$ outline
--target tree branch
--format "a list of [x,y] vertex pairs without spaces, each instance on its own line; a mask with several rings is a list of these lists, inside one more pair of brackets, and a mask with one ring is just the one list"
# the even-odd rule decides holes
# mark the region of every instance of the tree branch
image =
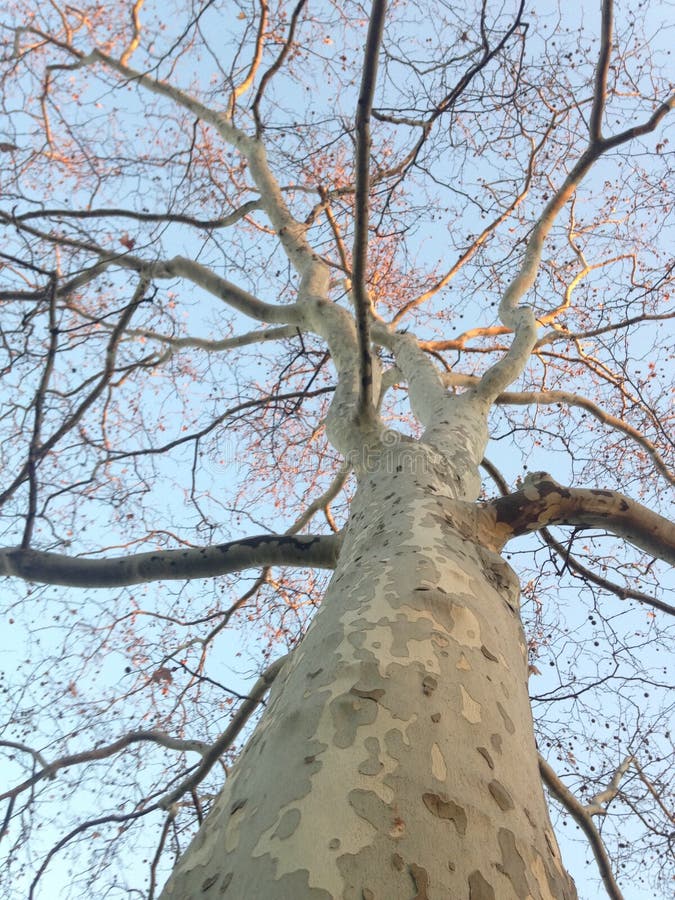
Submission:
[[364,61],[356,117],[356,182],[354,208],[354,231],[352,273],[352,285],[358,340],[360,374],[359,415],[365,419],[371,418],[373,403],[373,380],[370,332],[371,304],[366,284],[369,210],[371,137],[370,123],[375,86],[387,4],[386,0],[373,0],[364,53]]
[[675,607],[653,596],[626,586],[612,582],[583,565],[576,557],[571,554],[569,548],[557,541],[548,528],[541,528],[540,533],[544,540],[555,552],[561,559],[567,568],[581,577],[584,581],[593,583],[605,591],[613,593],[621,599],[632,599],[638,602],[652,607],[675,617]]
[[207,547],[172,550],[161,550],[108,559],[77,558],[51,552],[20,548],[5,548],[0,550],[0,575],[19,577],[27,581],[87,588],[109,588],[153,581],[204,578],[227,574],[250,568],[274,565],[304,566],[331,569],[335,566],[341,542],[340,535],[281,535],[263,535]]
[[[89,762],[105,759],[118,753],[133,743],[144,742],[154,743],[179,752],[197,752],[203,757],[211,750],[211,745],[202,741],[178,739],[159,731],[134,731],[126,734],[113,743],[82,752],[61,757],[50,763],[43,762],[43,768],[15,787],[0,794],[0,801],[17,797],[20,793],[32,787],[41,780],[54,778],[59,770]],[[0,746],[17,747],[14,742],[0,741]],[[37,757],[37,751],[26,750]]]
[[538,530],[548,525],[572,525],[582,528],[604,529],[612,532],[653,556],[675,565],[675,526],[667,519],[653,512],[644,506],[618,492],[595,489],[579,489],[561,486],[548,473],[538,472],[527,476],[520,490],[489,502],[484,510],[496,532],[498,549],[516,536]]
[[564,807],[577,823],[587,837],[597,863],[601,876],[609,897],[613,900],[624,900],[623,895],[615,880],[608,855],[601,837],[588,811],[569,790],[544,758],[540,754],[539,759],[539,768],[543,781],[550,792]]
[[232,744],[260,703],[283,667],[292,654],[288,654],[273,662],[259,678],[242,704],[232,718],[227,728],[205,753],[196,770],[167,795],[158,802],[162,808],[168,809],[175,803],[188,791],[192,790],[203,780],[220,757]]

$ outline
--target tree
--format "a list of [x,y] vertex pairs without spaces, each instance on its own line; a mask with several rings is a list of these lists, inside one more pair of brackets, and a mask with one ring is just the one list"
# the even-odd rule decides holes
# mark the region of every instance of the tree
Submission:
[[[616,14],[609,0],[594,14],[536,4],[357,3],[207,2],[148,6],[21,4],[3,24],[3,341],[2,538],[8,624],[29,642],[8,677],[12,697],[1,743],[12,773],[3,828],[14,880],[29,872],[30,896],[63,854],[74,853],[73,886],[92,895],[153,897],[171,859],[180,856],[162,898],[574,898],[578,893],[562,863],[543,788],[558,819],[571,819],[587,838],[609,897],[641,879],[666,885],[673,827],[665,799],[673,770],[662,654],[667,647],[667,565],[675,561],[675,530],[666,516],[667,486],[675,483],[669,390],[672,193],[668,114],[675,102],[662,67],[669,52],[660,7]],[[244,661],[259,650],[255,684],[237,697],[219,654],[236,640]],[[132,851],[147,862],[147,884],[125,869]],[[245,724],[264,706],[264,714],[234,764]],[[59,833],[44,843],[44,821]]]

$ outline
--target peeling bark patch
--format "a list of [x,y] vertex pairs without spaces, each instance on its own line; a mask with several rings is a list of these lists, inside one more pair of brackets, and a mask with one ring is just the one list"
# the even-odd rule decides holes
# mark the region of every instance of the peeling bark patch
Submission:
[[425,696],[430,696],[437,689],[438,683],[436,679],[429,675],[426,675],[422,681],[422,691]]
[[333,850],[337,850],[341,847],[341,843],[340,839],[336,838],[332,838],[329,842],[328,847],[329,845],[329,849]]
[[476,747],[478,752],[486,761],[490,769],[494,769],[495,768],[493,760],[489,752],[486,748],[482,747]]
[[533,828],[537,828],[537,824],[528,808],[524,806],[523,810],[528,820],[528,821]]
[[480,647],[482,655],[489,660],[494,662],[498,662],[498,658],[492,653],[488,649],[484,644]]
[[502,863],[497,865],[497,869],[509,879],[513,886],[516,896],[524,898],[528,896],[530,892],[525,872],[526,868],[524,860],[517,849],[513,832],[507,829],[501,828],[498,833],[498,839],[502,855]]
[[392,866],[399,872],[403,870],[404,866],[404,860],[402,856],[395,852],[392,856]]
[[400,817],[395,817],[391,826],[389,830],[389,836],[396,839],[401,838],[404,834],[406,829],[404,820]]
[[378,702],[385,692],[383,689],[362,690],[354,686],[350,688],[350,692],[358,697],[371,700]]
[[437,818],[452,821],[458,833],[463,836],[466,833],[467,823],[467,817],[463,808],[449,799],[427,791],[422,798],[425,805],[432,815]]
[[209,877],[202,882],[201,888],[201,892],[204,893],[206,892],[217,882],[219,877],[219,873],[215,873],[215,874]]
[[490,741],[495,751],[500,754],[502,753],[502,743],[503,743],[501,735],[496,733],[491,735]]
[[409,867],[410,874],[412,878],[416,893],[412,900],[428,900],[429,876],[427,870],[416,864],[411,863]]
[[469,662],[466,658],[463,653],[461,653],[458,661],[456,664],[456,669],[462,671],[471,671],[472,668]]
[[506,811],[514,809],[514,804],[510,794],[498,780],[492,780],[488,786],[488,790],[495,801],[502,811]]
[[233,873],[229,871],[224,877],[218,892],[222,895],[225,894],[233,878]]
[[517,603],[520,591],[519,580],[510,565],[497,553],[477,544],[476,548],[479,560],[486,580],[500,593],[507,593],[511,595],[508,600]]
[[480,626],[477,618],[474,613],[465,607],[452,604],[452,617],[454,624],[450,632],[451,636],[461,645],[473,648],[478,648],[481,644],[480,637]]
[[434,713],[430,716],[432,723],[433,721],[436,725],[440,720],[441,718],[441,714],[437,712],[438,713]]
[[469,891],[469,900],[495,900],[495,893],[493,888],[485,879],[479,871],[475,870],[470,874],[468,879]]
[[515,733],[515,726],[513,722],[500,702],[497,702],[497,707],[500,714],[504,723],[506,730],[511,735]]
[[296,831],[301,819],[301,814],[299,809],[295,808],[284,812],[279,823],[272,836],[283,840],[289,837]]
[[463,686],[460,685],[460,689],[462,701],[462,708],[461,712],[463,717],[472,724],[478,724],[481,720],[481,706],[470,695]]

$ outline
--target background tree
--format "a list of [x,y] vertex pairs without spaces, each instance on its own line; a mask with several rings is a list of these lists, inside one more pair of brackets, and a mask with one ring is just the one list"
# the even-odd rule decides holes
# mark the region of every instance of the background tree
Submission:
[[[4,17],[2,173],[2,574],[8,658],[2,735],[7,892],[63,883],[73,896],[156,896],[175,858],[183,855],[166,897],[575,897],[549,824],[540,775],[560,825],[578,829],[599,867],[578,890],[590,897],[598,877],[613,898],[643,882],[660,893],[672,879],[672,817],[666,801],[673,770],[665,667],[675,536],[665,513],[673,476],[671,283],[673,207],[667,6],[588,10],[509,4],[271,2],[21,4]],[[241,734],[274,682],[267,712],[234,771]]]

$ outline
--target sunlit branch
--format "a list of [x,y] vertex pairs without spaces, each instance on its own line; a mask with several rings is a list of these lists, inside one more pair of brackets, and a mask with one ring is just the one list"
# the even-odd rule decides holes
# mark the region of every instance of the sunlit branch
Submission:
[[251,107],[256,125],[256,136],[259,137],[262,131],[262,124],[259,112],[259,106],[268,83],[281,67],[293,45],[295,31],[299,17],[306,3],[306,0],[298,0],[291,16],[290,24],[288,34],[279,54],[273,64],[262,76],[257,92]]
[[586,835],[597,863],[602,880],[609,897],[613,900],[624,900],[623,896],[613,875],[609,858],[601,837],[589,813],[586,809],[562,781],[545,759],[540,754],[539,759],[539,768],[543,781],[550,792],[565,808]]
[[167,795],[160,800],[160,806],[169,810],[187,791],[191,791],[206,777],[213,766],[223,754],[232,744],[262,701],[278,674],[287,663],[290,658],[290,653],[274,662],[259,678],[244,701],[237,710],[226,729],[204,754],[201,761],[196,770]]
[[[475,255],[493,233],[517,210],[528,195],[534,170],[534,166],[538,151],[543,147],[553,128],[553,123],[551,123],[538,144],[533,144],[522,188],[512,202],[491,222],[487,225],[444,275],[431,287],[404,305],[396,314],[392,320],[392,325],[396,326],[407,313],[429,300],[452,281],[457,274]],[[459,336],[451,348],[440,347],[437,349],[460,349],[469,338],[485,333],[492,334],[510,333],[510,329],[504,326],[495,326],[487,329],[474,329]]]
[[[644,449],[653,461],[655,466],[669,483],[675,484],[675,477],[653,443],[638,430],[623,420],[607,412],[587,398],[571,392],[558,390],[549,391],[503,392],[494,399],[498,405],[522,405],[535,404],[543,406],[558,405],[562,404],[580,408],[585,410],[600,422],[627,435]],[[469,387],[478,383],[478,377],[451,373],[443,376],[444,382],[450,386],[460,386]]]
[[604,362],[584,351],[577,341],[578,356],[575,357],[561,352],[545,351],[540,351],[538,355],[567,363],[572,362],[581,364],[585,367],[595,376],[613,387],[618,393],[625,406],[635,411],[640,410],[651,422],[654,428],[662,433],[667,442],[671,443],[671,436],[661,420],[637,393],[629,391],[626,386],[626,380],[621,375],[614,372]]
[[120,60],[122,64],[126,65],[128,61],[138,47],[140,42],[141,29],[139,16],[144,0],[136,0],[133,6],[131,14],[133,29],[133,37],[128,47],[121,56]]
[[356,181],[354,204],[354,235],[352,257],[352,293],[355,310],[359,353],[360,387],[358,406],[359,415],[365,420],[371,417],[373,402],[373,365],[370,343],[370,319],[372,314],[367,285],[368,237],[370,197],[371,115],[387,4],[386,0],[373,0],[367,36],[364,51],[364,60],[355,121],[356,135],[355,167]]
[[252,85],[261,61],[264,47],[264,40],[268,17],[268,6],[266,0],[259,0],[260,10],[260,16],[256,38],[254,52],[247,74],[239,84],[234,87],[230,102],[230,116],[233,117],[236,102]]
[[[576,245],[570,234],[568,240],[572,248],[580,260],[582,267],[566,286],[562,302],[553,310],[538,318],[539,325],[543,326],[551,324],[564,312],[570,308],[574,291],[583,280],[591,273],[617,262],[628,259],[632,259],[634,268],[636,263],[635,254],[623,254],[612,257],[593,264],[587,262],[583,253]],[[540,338],[535,346],[539,346],[541,342]]]
[[675,317],[675,312],[669,312],[658,314],[642,314],[631,317],[618,322],[582,331],[572,332],[559,327],[543,335],[537,342],[534,349],[537,350],[549,344],[564,341],[574,342],[626,329],[635,324],[653,321],[666,321]]
[[294,522],[286,532],[288,534],[295,534],[305,527],[317,512],[326,508],[337,495],[344,486],[349,476],[351,470],[347,463],[343,463],[329,485],[323,493],[313,501],[309,505]]
[[109,559],[96,559],[68,556],[47,551],[18,548],[7,548],[0,550],[0,575],[18,577],[31,582],[66,585],[72,587],[113,587],[164,580],[182,580],[213,577],[256,567],[272,565],[306,566],[332,569],[335,565],[341,541],[338,535],[315,536],[263,535],[201,548],[187,548],[176,550],[160,550]]
[[[151,278],[160,279],[181,277],[197,285],[242,313],[260,321],[283,324],[291,323],[298,324],[304,319],[296,304],[271,304],[263,301],[194,260],[180,256],[158,262],[148,261],[128,252],[114,253],[93,243],[53,234],[24,224],[23,229],[29,233],[54,245],[70,247],[99,257],[99,261],[81,276],[77,276],[62,288],[62,292],[72,291],[112,266],[130,270]],[[11,225],[15,223],[12,215],[0,211],[0,219]]]
[[[510,350],[483,375],[477,391],[484,399],[493,399],[521,373],[536,342],[537,324],[533,310],[528,306],[518,306],[519,302],[535,283],[539,271],[544,242],[560,212],[571,198],[586,175],[598,159],[609,150],[653,130],[675,104],[675,94],[652,114],[647,121],[610,138],[595,137],[592,127],[588,145],[559,188],[548,202],[534,225],[527,242],[522,263],[516,275],[503,293],[499,308],[501,322],[515,332]],[[605,76],[603,72],[607,64],[602,44],[596,71],[596,91],[593,102],[592,121],[599,123],[605,103]],[[611,36],[612,2],[605,0],[603,7],[603,30]]]
[[491,501],[483,508],[498,536],[497,542],[500,547],[519,535],[539,530],[548,525],[572,525],[576,527],[607,530],[627,540],[640,549],[657,558],[675,564],[675,525],[668,520],[618,492],[595,489],[581,489],[561,486],[547,472],[529,474],[518,491]]
[[[140,263],[157,278],[168,278],[177,276],[185,278],[244,314],[261,321],[282,324],[300,324],[302,318],[296,304],[283,305],[271,304],[262,301],[245,290],[218,275],[210,269],[193,260],[181,256],[177,256],[165,262],[149,266],[145,263]],[[129,256],[116,260],[116,264],[126,266]]]

